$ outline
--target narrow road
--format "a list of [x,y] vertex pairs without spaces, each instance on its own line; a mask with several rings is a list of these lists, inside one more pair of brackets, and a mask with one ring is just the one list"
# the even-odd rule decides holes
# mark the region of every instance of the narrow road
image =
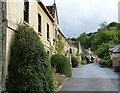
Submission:
[[98,64],[94,63],[91,64],[83,65],[78,68],[73,68],[73,76],[70,78],[65,82],[64,83],[60,91],[58,92],[62,93],[66,91],[68,92],[69,91],[70,93],[74,93],[75,91],[79,91],[79,93],[87,93],[85,92],[92,93],[118,93],[118,73],[114,72],[112,69],[106,68],[101,68]]

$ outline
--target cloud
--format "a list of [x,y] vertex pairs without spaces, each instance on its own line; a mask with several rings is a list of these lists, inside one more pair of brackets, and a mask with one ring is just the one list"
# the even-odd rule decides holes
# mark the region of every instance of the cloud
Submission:
[[[102,22],[106,20],[107,22],[118,21],[118,1],[120,0],[56,0],[58,10],[59,20],[60,22],[59,26],[62,31],[65,35],[65,36],[70,37],[78,37],[81,33],[86,32],[92,32],[96,30]],[[49,5],[54,3],[52,2],[55,0],[44,0],[45,5]]]

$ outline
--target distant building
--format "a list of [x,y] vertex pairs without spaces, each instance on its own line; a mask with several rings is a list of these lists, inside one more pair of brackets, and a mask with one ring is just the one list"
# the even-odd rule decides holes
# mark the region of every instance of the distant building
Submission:
[[71,44],[71,53],[72,55],[77,57],[81,63],[82,57],[83,52],[81,47],[80,42],[76,42],[69,40],[69,41]]
[[[118,45],[109,45],[109,53],[112,59],[113,63],[113,67],[114,71],[120,71],[120,44]],[[113,46],[112,48],[110,47]]]

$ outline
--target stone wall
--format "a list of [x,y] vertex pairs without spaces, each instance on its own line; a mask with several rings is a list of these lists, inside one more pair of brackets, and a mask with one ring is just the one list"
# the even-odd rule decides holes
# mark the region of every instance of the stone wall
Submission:
[[5,86],[3,78],[4,73],[3,75],[4,71],[3,68],[4,70],[4,66],[5,52],[5,44],[6,40],[5,42],[6,38],[5,40],[6,36],[6,29],[5,31],[6,27],[6,20],[5,22],[6,16],[6,2],[4,2],[0,1],[0,92],[1,93],[1,91],[4,91],[5,90]]
[[[0,93],[1,93],[2,89],[2,81],[1,83],[2,78],[1,80],[2,74],[2,28],[0,27]],[[0,24],[1,26],[2,20],[2,2],[0,2]]]
[[2,89],[2,84],[1,80],[2,74],[2,29],[0,27],[0,93]]

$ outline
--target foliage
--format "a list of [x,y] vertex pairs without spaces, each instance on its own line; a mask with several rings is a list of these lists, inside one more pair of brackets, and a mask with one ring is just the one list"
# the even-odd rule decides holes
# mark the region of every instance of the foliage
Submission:
[[59,40],[54,39],[53,42],[54,40],[56,51],[57,49],[57,53],[62,54],[64,50],[64,43],[63,43],[61,38],[59,38]]
[[79,62],[83,65],[85,65],[87,63],[84,61]]
[[68,58],[63,55],[59,54],[54,54],[56,55],[52,55],[51,59],[51,63],[52,67],[56,69],[56,73],[62,74],[67,76],[71,76],[72,74],[72,67]]
[[61,86],[66,78],[66,76],[64,75],[60,75],[59,73],[55,73],[55,77],[54,75],[56,82],[55,86],[56,84],[56,89],[60,87],[58,86]]
[[53,93],[54,89],[53,74],[53,72],[50,63],[48,59],[48,56],[45,51],[42,43],[41,42],[39,37],[35,31],[31,28],[23,24],[19,24],[15,34],[15,37],[12,46],[11,51],[11,55],[8,70],[9,70],[7,86],[8,89],[7,89],[9,93],[49,93]]
[[88,35],[84,32],[84,33],[81,34],[77,39],[78,42],[79,40],[81,44],[84,48],[88,49],[90,46],[90,39]]
[[104,67],[112,67],[112,59],[108,56],[106,57],[98,63],[101,65],[99,66]]
[[94,52],[99,56],[97,57],[103,58],[108,55],[108,52],[109,48],[107,43],[105,44],[101,44],[103,45],[98,46],[97,50]]
[[96,51],[95,52],[98,56],[102,58],[105,57],[108,49],[107,46],[110,44],[119,44],[120,42],[120,24],[115,22],[113,22],[109,24],[105,23],[107,22],[105,20],[104,22],[100,24],[100,27],[97,31],[97,32],[86,34],[85,32],[80,35],[77,39],[78,43],[80,41],[82,46],[85,48],[91,48],[92,51]]
[[85,58],[86,63],[89,63],[89,59],[86,55]]
[[71,59],[73,69],[74,67],[78,67],[79,63],[78,59],[76,58],[78,57],[72,56]]

